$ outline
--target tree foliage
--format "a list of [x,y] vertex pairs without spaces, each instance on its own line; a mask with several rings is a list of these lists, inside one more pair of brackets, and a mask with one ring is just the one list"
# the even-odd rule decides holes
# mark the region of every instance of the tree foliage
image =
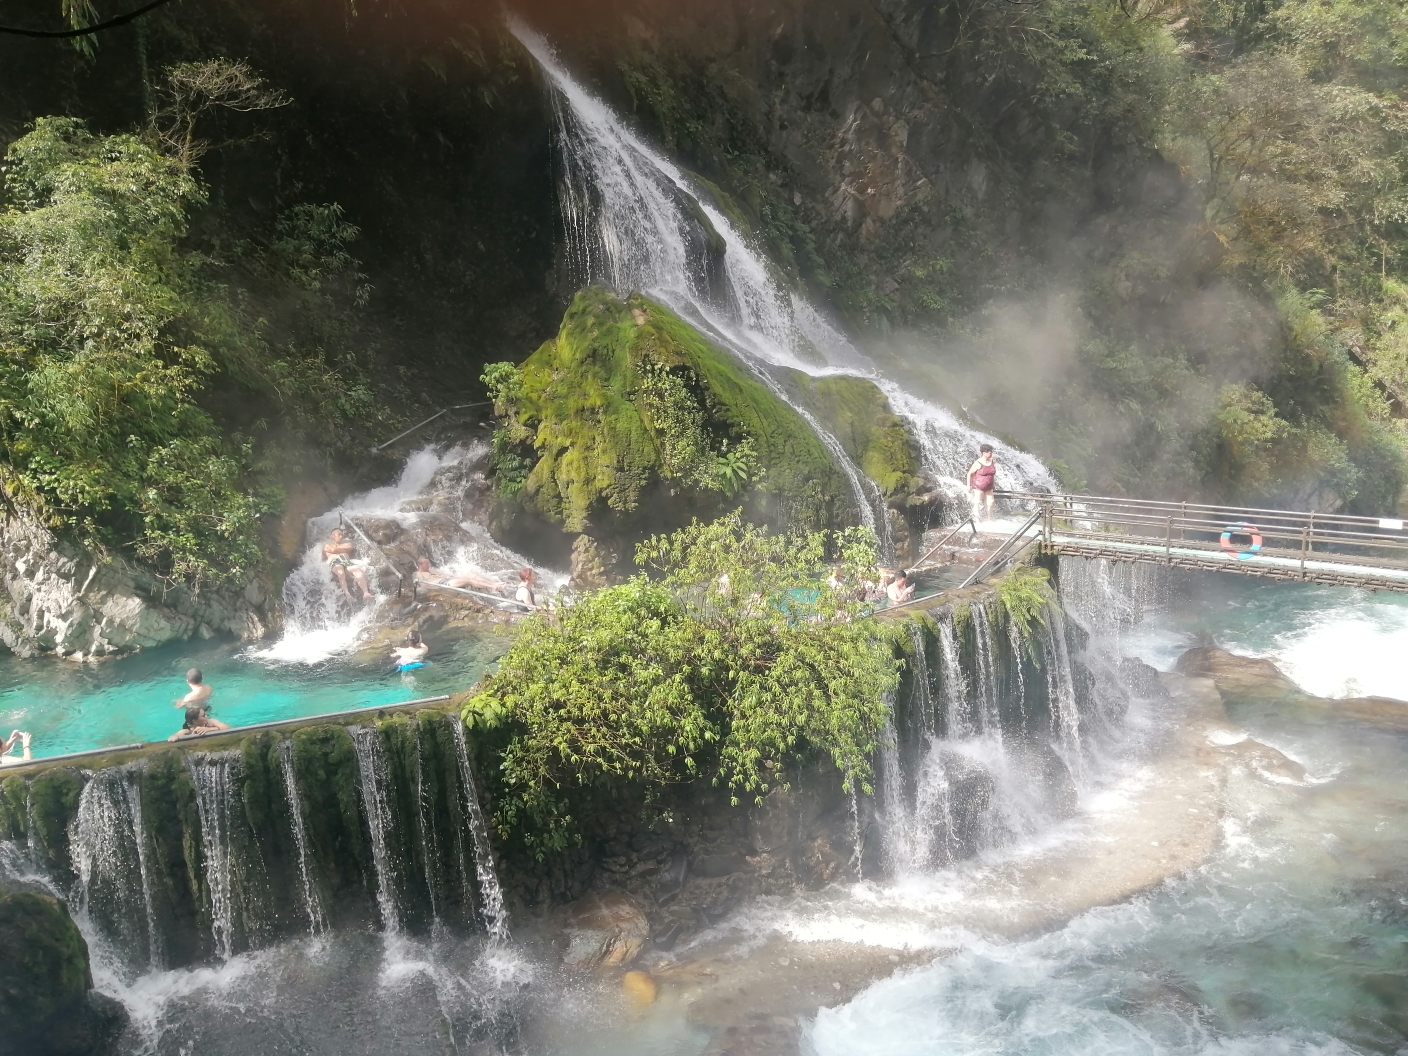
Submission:
[[[207,192],[190,165],[199,152],[169,153],[151,135],[96,135],[74,118],[43,118],[8,150],[5,169],[6,204],[0,217],[0,482],[10,500],[85,543],[128,549],[163,575],[190,583],[242,579],[261,566],[260,518],[278,506],[269,471],[289,456],[287,445],[263,446],[274,417],[285,436],[303,437],[367,412],[372,403],[356,358],[348,356],[341,304],[366,298],[346,245],[358,234],[335,206],[297,204],[285,211],[267,244],[225,247],[223,258],[192,243],[189,220],[207,201]],[[254,293],[287,307],[286,322],[255,307]]]
[[571,791],[621,779],[649,787],[703,779],[727,786],[737,799],[761,796],[787,782],[788,767],[811,752],[823,753],[835,763],[849,787],[870,788],[870,755],[886,716],[885,694],[898,683],[892,626],[863,618],[845,583],[856,583],[875,566],[874,536],[855,529],[834,540],[841,562],[834,580],[824,580],[827,539],[821,534],[777,535],[747,524],[737,514],[650,539],[638,548],[637,562],[652,573],[584,596],[552,615],[530,618],[499,667],[465,708],[466,721],[512,732],[503,760],[504,795],[497,811],[501,829],[522,832],[541,847],[561,846],[572,830],[565,799]]

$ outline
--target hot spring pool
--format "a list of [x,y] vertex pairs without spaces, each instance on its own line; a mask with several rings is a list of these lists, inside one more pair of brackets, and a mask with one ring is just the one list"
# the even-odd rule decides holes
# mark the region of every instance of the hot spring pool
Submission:
[[362,670],[337,657],[308,665],[254,657],[247,646],[228,643],[184,643],[98,664],[79,664],[48,658],[25,660],[10,655],[0,656],[0,725],[5,735],[17,728],[32,732],[34,757],[164,739],[181,727],[183,716],[172,702],[187,691],[183,676],[190,667],[200,667],[213,691],[210,714],[235,727],[397,702],[467,689],[505,649],[508,639],[492,632],[436,650],[425,668],[401,674]]

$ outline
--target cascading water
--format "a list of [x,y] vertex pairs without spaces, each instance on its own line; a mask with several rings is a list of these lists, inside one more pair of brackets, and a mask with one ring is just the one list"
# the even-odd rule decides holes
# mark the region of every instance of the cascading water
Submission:
[[145,834],[140,801],[139,772],[129,766],[96,772],[83,788],[69,843],[77,877],[75,911],[131,959],[159,969],[163,963],[161,936],[156,923]]
[[[282,594],[286,624],[282,637],[272,645],[251,650],[250,655],[259,659],[313,664],[348,651],[377,619],[388,594],[396,593],[398,582],[384,550],[355,534],[350,525],[377,522],[393,524],[400,537],[398,551],[406,551],[408,539],[415,543],[403,557],[401,575],[409,577],[414,559],[425,555],[438,567],[467,570],[514,583],[511,573],[533,562],[494,540],[464,502],[470,475],[482,469],[489,450],[483,442],[447,450],[425,448],[411,454],[395,483],[352,496],[339,506],[307,521],[307,547],[299,565],[286,578]],[[366,573],[374,594],[371,603],[347,602],[321,551],[332,530],[344,524],[360,558],[367,558]],[[540,591],[548,594],[566,584],[565,574],[539,568]],[[408,583],[400,583],[404,597],[410,589]],[[358,589],[349,582],[349,588],[355,597]]]
[[482,916],[492,940],[501,943],[508,940],[507,914],[503,894],[494,865],[488,830],[479,799],[463,723],[455,721],[452,726],[461,776],[465,813],[472,836],[476,875],[478,883]]
[[960,661],[956,626],[951,612],[942,613],[937,622],[940,651],[942,696],[944,711],[944,729],[948,737],[957,739],[973,735],[976,731],[976,726],[969,703],[969,686]]
[[981,734],[1001,740],[1000,689],[996,659],[996,644],[990,617],[985,603],[975,601],[970,608],[977,662],[976,683],[974,688],[977,705],[977,730]]
[[207,888],[214,950],[219,959],[227,961],[235,954],[237,918],[237,888],[235,856],[232,846],[232,787],[241,765],[240,755],[236,752],[194,753],[188,756],[188,767],[195,793],[200,826],[205,883]]
[[[845,372],[877,380],[899,414],[910,420],[929,469],[964,492],[961,477],[983,441],[998,447],[1002,486],[1051,491],[1055,482],[1038,460],[965,427],[952,416],[875,377],[874,364],[800,295],[783,289],[775,270],[683,171],[629,130],[617,115],[578,84],[541,36],[513,17],[508,27],[535,58],[550,84],[563,169],[561,204],[570,257],[579,284],[604,283],[623,293],[640,291],[660,300],[737,355],[780,398],[795,408],[809,423],[847,477],[861,521],[878,532],[885,556],[892,552],[888,519],[880,489],[863,475],[838,440],[788,394],[772,372],[778,367],[817,376]],[[721,242],[722,254],[710,249]]]
[[441,926],[440,881],[437,869],[439,858],[439,839],[426,786],[421,728],[418,724],[415,728],[415,768],[414,776],[417,822],[425,884],[427,888],[433,922],[436,927]]
[[400,881],[399,869],[390,846],[390,833],[394,823],[388,798],[388,770],[379,732],[374,728],[348,727],[355,745],[362,805],[371,841],[377,886],[376,897],[384,934],[395,937],[401,931],[401,916],[398,896]]
[[290,825],[296,851],[301,895],[311,934],[318,935],[325,933],[329,926],[313,875],[312,861],[301,800],[298,791],[293,761],[293,741],[280,741],[277,751],[290,818]]

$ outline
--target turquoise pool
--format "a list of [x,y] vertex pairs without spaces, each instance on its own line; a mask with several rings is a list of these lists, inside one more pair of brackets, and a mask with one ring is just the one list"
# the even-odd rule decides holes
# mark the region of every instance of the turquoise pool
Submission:
[[218,642],[182,644],[103,663],[82,665],[51,658],[23,660],[8,654],[0,658],[0,728],[5,736],[15,727],[32,732],[35,758],[131,743],[165,739],[182,725],[183,714],[172,702],[186,691],[184,671],[200,666],[213,690],[210,714],[234,727],[392,703],[467,689],[507,647],[508,638],[491,633],[441,649],[432,648],[431,664],[404,674],[363,670],[337,658],[314,665],[288,664],[250,657],[244,646]]

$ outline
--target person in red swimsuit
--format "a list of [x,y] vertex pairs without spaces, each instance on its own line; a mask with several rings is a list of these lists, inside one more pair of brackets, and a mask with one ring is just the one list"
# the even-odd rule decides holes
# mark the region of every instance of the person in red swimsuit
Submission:
[[994,492],[996,468],[993,447],[989,444],[982,444],[979,457],[971,466],[967,475],[967,480],[975,523],[981,520],[993,520]]

